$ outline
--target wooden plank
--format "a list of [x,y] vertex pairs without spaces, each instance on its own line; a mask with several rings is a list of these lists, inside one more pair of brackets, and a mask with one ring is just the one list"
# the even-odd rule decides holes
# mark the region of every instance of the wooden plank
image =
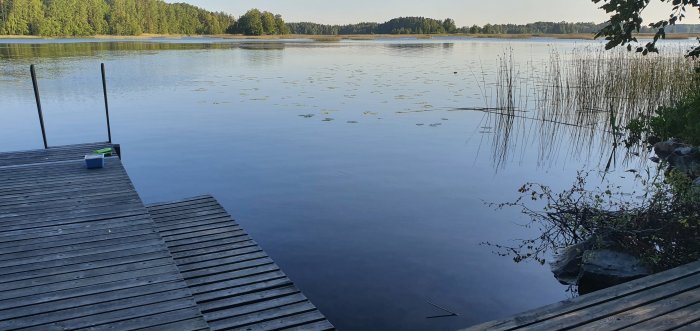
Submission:
[[0,210],[0,222],[4,225],[13,224],[21,228],[21,224],[16,224],[25,221],[34,221],[31,223],[46,222],[59,222],[67,220],[72,222],[76,219],[81,220],[90,220],[90,217],[100,217],[107,218],[111,216],[118,217],[113,215],[124,213],[131,215],[142,215],[147,213],[137,207],[141,204],[139,199],[133,198],[116,204],[112,201],[103,203],[91,204],[89,209],[81,209],[77,210],[71,206],[52,209],[47,208],[34,211],[24,211],[21,213],[4,213]]
[[[221,320],[208,320],[213,329],[226,328],[233,328],[247,326],[253,326],[257,324],[268,324],[267,321],[284,317],[309,312],[315,312],[316,308],[308,301],[300,302],[279,306],[264,310],[236,316],[232,318]],[[319,315],[318,319],[323,319],[323,317]],[[205,317],[207,316],[205,312]]]
[[221,223],[225,223],[230,224],[231,220],[226,217],[227,215],[223,213],[209,217],[197,218],[188,218],[177,223],[172,225],[164,225],[158,226],[159,231],[165,234],[169,231],[178,230],[182,230],[184,226],[190,227],[193,226],[198,226],[212,224]]
[[304,295],[300,293],[289,295],[273,300],[262,301],[253,303],[243,306],[236,306],[231,308],[216,310],[204,313],[205,317],[208,321],[215,321],[227,319],[234,319],[238,316],[257,312],[285,305],[308,301]]
[[679,328],[673,329],[676,331],[695,331],[700,330],[700,320],[681,326],[677,327]]
[[598,304],[587,308],[569,312],[528,326],[530,330],[553,330],[577,327],[593,321],[611,316],[646,304],[654,301],[661,300],[694,288],[700,286],[700,274],[699,274],[668,283],[629,295],[622,299],[613,300]]
[[80,159],[86,154],[90,153],[95,150],[110,147],[114,148],[114,145],[107,143],[90,143],[92,144],[69,145],[65,146],[51,147],[49,149],[20,151],[16,152],[8,152],[0,153],[0,166],[6,166],[41,163],[55,162],[63,160],[69,160]]
[[27,298],[20,298],[23,300],[14,304],[7,302],[0,311],[0,321],[3,320],[21,318],[41,313],[56,311],[73,307],[82,306],[86,306],[101,302],[110,301],[124,297],[124,291],[136,288],[142,288],[146,286],[155,286],[160,283],[179,281],[181,277],[176,273],[170,272],[170,273],[151,275],[108,283],[76,288],[60,292],[53,292],[49,294],[40,294]]
[[213,237],[220,235],[224,237],[230,237],[240,235],[243,231],[240,227],[236,226],[219,226],[206,229],[199,229],[195,231],[185,232],[180,234],[170,235],[163,235],[164,239],[168,242],[171,242],[176,244],[184,240],[188,240],[189,242],[196,241],[200,241],[202,238]]
[[149,211],[151,211],[156,215],[161,211],[165,209],[177,208],[181,208],[187,206],[191,204],[195,204],[202,203],[202,201],[209,202],[216,201],[213,197],[209,195],[205,195],[201,196],[167,202],[156,203],[148,205]]
[[119,266],[119,265],[166,258],[170,255],[164,250],[158,251],[149,251],[144,253],[136,251],[124,253],[120,255],[112,255],[108,258],[100,254],[98,258],[104,259],[89,262],[74,264],[65,264],[60,266],[33,270],[30,272],[18,272],[3,274],[0,278],[0,288],[5,286],[4,283],[49,276],[58,275],[69,273],[79,270],[86,271],[112,266]]
[[172,255],[178,262],[178,266],[185,266],[192,263],[202,262],[211,259],[217,259],[217,258],[230,256],[239,253],[256,251],[260,248],[253,240],[246,240],[233,244],[225,244],[203,248],[182,252],[178,255]]
[[167,250],[163,249],[164,245],[160,243],[148,243],[148,245],[137,247],[129,247],[122,249],[117,248],[109,251],[107,255],[103,252],[97,253],[88,253],[88,254],[69,257],[36,263],[23,264],[7,267],[0,268],[0,275],[4,278],[10,275],[17,276],[18,274],[31,276],[32,274],[42,272],[43,269],[50,269],[62,272],[66,270],[73,270],[73,268],[80,268],[104,261],[132,256],[136,256],[149,253],[167,253]]
[[38,302],[45,302],[49,300],[57,300],[63,298],[67,295],[74,295],[83,291],[89,291],[88,287],[107,284],[112,282],[127,281],[137,278],[171,273],[172,274],[177,274],[177,270],[172,264],[159,265],[152,261],[147,261],[145,268],[110,274],[94,276],[95,277],[71,279],[55,283],[45,284],[38,288],[20,288],[8,290],[0,293],[0,309],[5,309],[20,305],[28,305]]
[[[185,330],[206,328],[207,323],[200,319],[194,319],[190,317],[199,313],[197,307],[169,311],[161,313],[139,317],[131,318],[109,324],[109,329],[120,330],[145,329],[154,329],[157,327],[168,327],[172,330]],[[101,326],[84,328],[83,330],[101,330],[106,327]]]
[[[700,289],[696,288],[689,291],[679,293],[679,294],[632,309],[626,310],[617,314],[585,324],[573,329],[574,330],[616,330],[632,326],[639,323],[661,316],[696,303],[700,303]],[[698,313],[700,316],[700,309]]]
[[190,283],[199,282],[201,278],[210,281],[217,279],[222,275],[236,275],[236,272],[257,267],[268,265],[275,263],[269,258],[260,258],[229,265],[218,266],[215,268],[211,268],[189,272],[185,271],[181,271],[183,277]]
[[189,274],[187,277],[196,277],[199,275],[206,275],[243,269],[248,267],[250,261],[255,265],[272,261],[265,252],[259,250],[257,251],[238,255],[231,257],[205,261],[189,264],[186,266],[179,266],[181,272]]
[[629,327],[623,330],[669,330],[679,326],[682,326],[694,323],[700,320],[700,302],[668,313]]
[[281,270],[277,269],[260,273],[251,274],[246,276],[225,280],[224,280],[209,284],[196,286],[192,286],[193,294],[196,296],[209,293],[210,292],[228,289],[230,288],[243,286],[264,281],[286,278],[286,275]]
[[133,236],[126,240],[120,238],[112,239],[107,239],[95,242],[87,242],[56,247],[44,250],[16,252],[10,255],[10,258],[0,259],[0,267],[18,264],[23,264],[27,262],[40,262],[49,259],[59,258],[65,255],[76,254],[83,254],[88,251],[94,252],[97,250],[109,249],[114,246],[128,244],[132,244],[141,245],[156,242],[160,239],[157,233],[150,233]]
[[293,294],[300,293],[300,291],[293,286],[286,286],[282,287],[253,292],[232,297],[227,297],[216,300],[204,302],[197,302],[202,312],[206,314],[207,312],[232,307],[244,305],[244,304],[257,302],[265,300],[270,300]]
[[135,226],[136,227],[143,224],[148,224],[152,226],[152,222],[146,214],[134,214],[133,211],[116,215],[98,216],[94,216],[93,220],[89,217],[82,217],[65,221],[56,221],[57,224],[52,224],[48,222],[39,226],[35,224],[27,224],[27,228],[22,228],[20,224],[5,231],[0,231],[0,245],[16,245],[19,240],[27,244],[32,244],[33,242],[42,238],[50,237],[59,240],[66,238],[73,238],[82,236],[95,231],[107,231],[113,229],[119,229],[123,227]]
[[177,260],[177,263],[180,270],[191,271],[200,268],[204,268],[218,264],[229,259],[228,261],[234,261],[232,259],[245,255],[262,252],[259,246],[255,245],[249,245],[249,246],[237,249],[229,249],[217,252],[213,252],[205,256],[189,257]]
[[219,208],[217,203],[214,201],[206,201],[206,202],[190,205],[183,207],[175,207],[167,209],[163,209],[157,212],[152,213],[153,216],[163,220],[158,223],[164,224],[169,221],[171,216],[177,219],[181,219],[185,217],[177,217],[183,215],[187,215],[191,217],[205,215],[209,213],[219,213],[223,214],[228,215],[223,209]]
[[92,241],[103,236],[112,235],[123,237],[129,234],[145,231],[146,232],[156,232],[147,218],[137,218],[127,222],[120,222],[114,225],[107,222],[102,222],[96,226],[91,223],[65,231],[61,228],[54,227],[42,232],[22,233],[12,236],[0,237],[0,249],[3,254],[9,253],[15,251],[20,251],[40,249],[87,241]]
[[142,269],[167,266],[172,264],[172,260],[167,256],[157,259],[152,259],[123,264],[113,264],[100,268],[95,268],[84,270],[77,270],[67,273],[46,275],[36,274],[33,278],[13,281],[8,281],[0,283],[0,300],[4,297],[6,293],[30,287],[34,287],[31,291],[46,291],[51,289],[46,285],[70,282],[77,282],[75,281],[91,278],[104,277],[111,275],[133,272],[135,273]]
[[[0,321],[0,329],[33,328],[37,330],[43,330],[50,326],[48,324],[64,320],[79,320],[87,314],[95,315],[103,313],[121,310],[133,307],[135,301],[143,305],[181,298],[186,298],[190,295],[187,287],[181,282],[166,282],[164,283],[159,283],[158,286],[145,286],[134,289],[129,292],[123,290],[119,299],[110,301],[100,302],[96,302],[88,306],[71,307],[61,310],[45,312],[29,316],[23,319],[16,319]],[[85,312],[87,307],[89,307],[89,312]]]
[[[323,315],[317,310],[313,310],[299,314],[284,317],[277,319],[265,321],[263,322],[231,329],[229,330],[244,330],[248,331],[267,330],[271,330],[284,329],[314,323],[325,319]],[[211,329],[216,329],[213,325]]]
[[524,313],[504,320],[488,322],[465,329],[466,330],[507,330],[525,327],[544,321],[608,302],[617,300],[660,286],[700,274],[700,260],[680,267],[628,282],[586,295],[574,298],[533,310]]
[[[118,325],[124,325],[126,321],[141,320],[142,325],[138,327],[147,327],[153,325],[150,323],[159,324],[163,322],[151,322],[158,319],[153,316],[169,314],[174,311],[178,311],[192,308],[193,303],[188,301],[187,290],[178,292],[169,292],[165,295],[180,294],[169,300],[146,304],[134,307],[127,307],[124,309],[111,311],[99,314],[91,314],[92,311],[85,315],[74,319],[64,320],[47,325],[42,325],[33,329],[38,330],[72,330],[88,328],[97,328],[101,326],[112,328]],[[140,302],[145,297],[138,297]],[[143,323],[145,317],[149,322]],[[174,321],[180,320],[177,317]]]
[[335,330],[332,324],[327,320],[320,320],[322,321],[313,322],[292,327],[283,329],[286,331],[324,331]]
[[[158,230],[164,237],[191,232],[199,230],[214,228],[228,227],[232,226],[231,222],[228,218],[223,215],[212,218],[198,219],[199,220],[185,222],[181,223],[178,227],[168,226],[158,227]],[[239,225],[232,225],[238,229]]]
[[246,234],[231,238],[226,237],[215,239],[217,240],[209,239],[211,240],[192,243],[186,243],[175,246],[169,243],[168,247],[175,258],[186,256],[190,256],[198,254],[204,250],[211,249],[218,249],[227,245],[237,246],[238,245],[246,245],[253,240]]
[[260,282],[256,282],[241,286],[233,287],[215,291],[211,291],[206,293],[199,293],[194,296],[198,302],[211,302],[231,297],[243,295],[281,287],[291,286],[294,284],[287,277],[280,277],[278,278],[272,279]]
[[101,329],[125,326],[129,328],[166,327],[174,329],[206,329],[207,325],[163,240],[118,158],[107,158],[103,169],[86,170],[82,159],[83,155],[106,145],[101,143],[12,153],[0,153],[0,238],[0,329],[29,328],[39,330],[94,328]]
[[184,245],[189,247],[194,244],[201,243],[211,242],[215,240],[224,239],[230,239],[234,240],[237,238],[248,238],[248,235],[242,230],[234,230],[228,231],[217,231],[211,234],[203,234],[199,236],[189,236],[180,240],[168,240],[168,246],[175,248],[178,252]]
[[212,197],[204,196],[172,203],[147,206],[174,259],[185,280],[194,293],[194,298],[212,329],[258,326],[263,329],[274,329],[273,325],[294,327],[308,324],[325,330],[332,326],[267,255],[241,228]]
[[[144,235],[156,234],[156,231],[145,222],[140,224],[130,225],[123,227],[77,233],[71,233],[62,238],[59,236],[51,236],[48,242],[46,237],[34,237],[23,240],[18,245],[5,247],[0,250],[0,260],[4,260],[7,255],[13,255],[16,253],[24,253],[35,252],[36,254],[45,253],[54,249],[66,247],[69,248],[76,245],[100,242],[106,240],[113,240],[120,239],[125,240]],[[14,241],[9,244],[16,242]]]

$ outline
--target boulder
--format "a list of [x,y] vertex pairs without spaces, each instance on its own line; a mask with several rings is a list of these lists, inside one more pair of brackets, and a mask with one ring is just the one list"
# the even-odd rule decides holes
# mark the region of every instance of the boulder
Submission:
[[676,148],[679,144],[672,140],[668,140],[668,141],[659,142],[655,144],[654,144],[653,148],[655,153],[659,158],[664,159],[673,154]]
[[562,284],[567,285],[577,285],[581,269],[581,260],[583,255],[586,250],[590,249],[591,245],[589,241],[585,241],[565,248],[558,254],[554,257],[554,261],[549,264],[554,277]]
[[629,254],[609,249],[597,249],[585,251],[581,259],[581,268],[578,283],[579,293],[583,294],[619,284],[638,278],[646,276],[651,274],[651,270],[644,265],[639,258]]
[[671,168],[686,174],[692,179],[700,176],[700,154],[694,152],[689,154],[681,155],[674,153],[668,157],[669,165]]
[[674,140],[669,140],[654,144],[653,148],[658,158],[652,158],[652,161],[657,162],[657,163],[662,160],[668,161],[669,169],[675,169],[688,175],[692,180],[700,175],[700,150],[696,147],[689,145],[680,143]]

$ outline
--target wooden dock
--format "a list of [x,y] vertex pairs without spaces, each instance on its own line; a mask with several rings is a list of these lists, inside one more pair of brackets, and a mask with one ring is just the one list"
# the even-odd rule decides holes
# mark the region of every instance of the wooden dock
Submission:
[[318,310],[299,290],[272,260],[211,196],[203,196],[176,202],[151,205],[147,207],[156,224],[158,231],[164,239],[208,324],[214,330],[230,329],[257,330],[289,328],[303,330],[330,330],[334,328]]
[[[234,222],[229,229],[207,221],[195,212],[188,214],[193,218],[170,218],[170,225],[164,225],[167,205],[152,208],[162,221],[158,227],[136,192],[119,158],[111,157],[105,159],[105,168],[89,170],[84,167],[83,156],[94,150],[113,146],[109,144],[84,144],[29,151],[0,154],[0,329],[70,330],[75,329],[119,329],[206,330],[225,322],[243,318],[258,329],[280,329],[286,326],[307,329],[327,329],[332,327],[317,310],[308,310],[303,313],[316,312],[314,321],[282,324],[281,319],[291,316],[284,306],[265,311],[265,298],[238,305],[232,303],[237,289],[249,291],[262,284],[243,277],[223,278],[220,283],[213,278],[201,285],[230,291],[230,295],[218,291],[202,293],[202,288],[195,285],[206,274],[228,275],[239,271],[227,269],[238,259],[244,259],[243,250],[217,251],[201,250],[188,258],[178,240],[196,240],[193,236],[201,236],[199,243],[203,249],[209,246],[207,239],[233,242],[241,239],[240,230]],[[218,299],[226,300],[226,309],[201,309]],[[264,284],[283,283],[282,278],[261,278]],[[223,209],[216,209],[217,221],[225,218]],[[259,250],[247,252],[259,256],[265,255]],[[242,286],[231,285],[240,279]],[[296,301],[310,307],[308,301]],[[214,228],[203,230],[206,223]],[[276,318],[274,312],[285,313]],[[287,277],[285,286],[292,286]]]
[[504,320],[485,323],[466,329],[471,331],[484,330],[687,330],[700,330],[700,261],[578,297],[521,314]]

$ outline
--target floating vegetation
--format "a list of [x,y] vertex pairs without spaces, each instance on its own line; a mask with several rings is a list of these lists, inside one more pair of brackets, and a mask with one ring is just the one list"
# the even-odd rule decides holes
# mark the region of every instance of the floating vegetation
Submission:
[[338,42],[342,40],[343,39],[339,36],[315,36],[310,38],[316,42]]

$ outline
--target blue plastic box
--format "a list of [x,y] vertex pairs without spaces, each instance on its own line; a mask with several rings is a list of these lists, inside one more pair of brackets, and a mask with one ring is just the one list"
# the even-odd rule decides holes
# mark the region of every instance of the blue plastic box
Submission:
[[85,164],[88,169],[96,169],[103,168],[104,166],[104,155],[102,154],[87,154],[89,155],[85,155]]

